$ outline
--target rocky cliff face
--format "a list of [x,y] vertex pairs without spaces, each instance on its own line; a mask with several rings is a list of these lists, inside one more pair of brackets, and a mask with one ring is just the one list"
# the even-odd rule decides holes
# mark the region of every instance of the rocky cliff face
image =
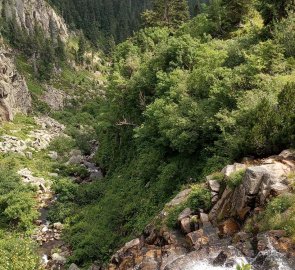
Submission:
[[12,120],[15,114],[19,112],[27,114],[31,109],[31,97],[29,92],[27,86],[25,79],[17,72],[14,62],[14,58],[13,51],[6,48],[0,44],[0,120],[5,121]]
[[[193,189],[187,189],[179,193],[165,208],[153,223],[148,226],[142,235],[126,244],[114,254],[108,267],[109,270],[115,270],[140,269],[146,270],[213,269],[214,265],[220,269],[234,269],[238,258],[250,262],[253,269],[270,269],[275,270],[279,269],[290,270],[295,266],[295,246],[293,241],[288,238],[284,230],[261,232],[253,224],[250,232],[246,228],[245,224],[260,214],[271,199],[282,194],[286,196],[292,195],[292,183],[288,179],[288,175],[295,171],[295,153],[287,150],[278,155],[266,159],[234,164],[227,166],[217,175],[208,176],[204,187],[212,193],[212,207],[208,210],[185,208],[175,220],[176,230],[169,229],[163,222],[171,209],[186,203]],[[233,185],[228,184],[229,178],[240,179]]]
[[33,33],[36,24],[41,27],[48,37],[53,35],[56,36],[60,36],[64,40],[66,40],[68,36],[68,30],[66,25],[64,21],[45,0],[0,0],[0,6],[1,14],[5,14],[6,18],[15,18],[21,28],[29,33]]

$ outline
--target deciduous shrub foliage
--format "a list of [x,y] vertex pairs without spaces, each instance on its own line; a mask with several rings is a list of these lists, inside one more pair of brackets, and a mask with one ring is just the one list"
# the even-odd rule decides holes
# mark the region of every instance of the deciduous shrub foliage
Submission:
[[[226,20],[234,10],[224,9],[223,1],[211,1],[218,5],[205,7],[202,13],[176,30],[165,27],[154,27],[141,30],[131,38],[116,47],[113,60],[113,65],[105,100],[101,104],[96,118],[97,132],[100,142],[100,147],[95,159],[106,171],[106,179],[102,182],[93,183],[90,187],[81,187],[77,194],[75,215],[69,222],[67,237],[73,248],[72,260],[81,263],[97,259],[102,260],[107,259],[114,249],[132,237],[136,236],[151,219],[183,184],[202,180],[204,175],[208,174],[227,163],[247,155],[264,156],[278,152],[283,149],[294,146],[295,123],[294,119],[295,87],[294,41],[289,36],[289,31],[294,25],[294,15],[278,17],[276,22],[270,26],[265,27],[260,13],[250,1],[234,12],[239,12],[237,20]],[[231,180],[234,187],[240,180],[242,174]],[[202,200],[203,207],[207,205],[205,196]],[[225,14],[220,17],[220,7]],[[236,1],[232,1],[231,5],[237,5]]]

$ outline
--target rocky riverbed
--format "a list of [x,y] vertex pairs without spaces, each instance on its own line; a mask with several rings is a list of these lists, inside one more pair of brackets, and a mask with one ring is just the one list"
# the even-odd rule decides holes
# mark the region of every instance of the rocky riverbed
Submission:
[[[48,218],[48,213],[50,209],[54,204],[58,198],[58,194],[55,194],[52,188],[52,178],[58,179],[60,171],[48,172],[43,170],[43,174],[48,174],[48,177],[44,176],[40,177],[29,167],[22,167],[17,172],[24,183],[36,187],[36,198],[39,216],[35,223],[35,228],[31,237],[39,244],[38,252],[40,256],[40,261],[45,269],[56,270],[66,269],[65,266],[67,258],[71,254],[70,247],[65,244],[62,239],[63,224],[59,222],[51,223]],[[33,160],[37,158],[37,153],[42,153],[54,162],[59,159],[58,153],[54,151],[46,151],[52,141],[59,136],[67,136],[64,134],[65,126],[50,117],[45,116],[43,117],[35,117],[36,126],[32,127],[25,138],[17,136],[19,130],[13,130],[16,135],[2,135],[0,138],[0,152],[7,154],[14,153],[29,160]],[[96,179],[102,179],[103,175],[100,169],[92,162],[93,154],[88,156],[83,155],[80,150],[73,149],[69,154],[67,164],[81,166],[87,170],[88,177],[81,179],[77,176],[72,179],[77,183],[85,183],[90,182]],[[92,143],[94,153],[98,146],[94,140]]]

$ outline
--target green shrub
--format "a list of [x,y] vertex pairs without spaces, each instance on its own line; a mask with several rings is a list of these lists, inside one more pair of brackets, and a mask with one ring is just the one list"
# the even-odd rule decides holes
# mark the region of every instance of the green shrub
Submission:
[[7,225],[11,225],[21,229],[26,230],[32,228],[34,219],[35,221],[39,214],[36,209],[37,203],[34,197],[35,194],[33,192],[14,190],[6,195],[0,196],[0,207],[2,219],[2,222],[5,221]]
[[251,270],[252,268],[250,264],[240,264],[242,265],[238,265],[236,268],[236,270]]
[[37,203],[34,197],[35,194],[30,186],[22,184],[19,174],[18,176],[14,171],[11,171],[8,167],[2,165],[0,168],[0,213],[1,225],[4,227],[11,226],[22,230],[26,230],[32,227],[33,221],[38,217],[38,213],[36,209],[36,205]]
[[73,176],[78,177],[82,179],[84,179],[90,176],[90,174],[86,167],[80,165],[74,164],[68,164],[63,163],[55,165],[56,169],[58,169],[60,173],[60,175],[67,177],[68,176]]
[[210,175],[210,177],[214,180],[219,181],[217,182],[221,182],[223,181],[225,176],[224,173],[220,172],[216,172]]
[[242,183],[244,175],[245,175],[245,170],[243,169],[232,173],[226,180],[227,185],[231,188],[233,189],[237,187]]
[[191,192],[186,205],[192,209],[202,209],[205,211],[209,210],[211,205],[211,192],[206,188],[201,185],[194,185]]
[[65,223],[75,214],[77,209],[77,205],[75,203],[71,202],[66,202],[63,200],[60,202],[58,201],[51,206],[48,212],[48,219],[52,222],[60,222]]
[[264,212],[259,215],[258,219],[261,230],[272,230],[281,229],[286,230],[289,236],[295,239],[295,194],[287,194],[285,195],[281,195],[278,197],[273,199],[267,206]]
[[56,151],[59,155],[64,156],[70,152],[76,146],[75,142],[72,138],[68,136],[63,135],[61,136],[60,136],[51,141],[50,145],[48,149],[54,151]]
[[168,228],[175,229],[178,227],[178,223],[177,222],[179,214],[186,208],[186,205],[184,204],[180,204],[182,205],[175,206],[168,210],[167,217],[165,219],[165,224],[166,224]]
[[11,270],[36,270],[41,269],[40,264],[40,259],[38,255],[37,248],[36,244],[32,240],[21,235],[6,234],[0,233],[0,269]]

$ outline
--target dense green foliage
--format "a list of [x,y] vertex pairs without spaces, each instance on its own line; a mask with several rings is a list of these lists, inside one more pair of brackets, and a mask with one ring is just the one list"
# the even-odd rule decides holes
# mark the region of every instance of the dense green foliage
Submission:
[[152,3],[152,10],[148,10],[143,13],[144,22],[146,26],[165,26],[175,28],[179,27],[181,24],[189,19],[189,8],[187,0],[154,0]]
[[21,230],[26,230],[33,226],[32,225],[33,221],[37,218],[36,203],[34,197],[34,193],[32,188],[21,183],[20,178],[13,170],[9,169],[12,164],[10,163],[0,167],[0,216],[1,222],[0,226],[6,228],[4,227],[18,228]]
[[124,1],[116,0],[62,0],[64,1],[57,0],[49,0],[49,2],[55,6],[61,13],[69,25],[73,28],[82,29],[87,37],[95,44],[96,43],[101,45],[106,48],[114,43],[114,41],[118,42],[123,40],[130,36],[133,32],[139,28],[140,24],[140,14],[150,5],[150,0],[126,0]]
[[[288,12],[290,5],[278,6],[275,1],[212,0],[208,6],[198,5],[197,16],[187,22],[187,5],[182,1],[169,1],[174,9],[168,20],[161,20],[164,5],[154,5],[151,18],[157,27],[144,28],[116,47],[112,57],[107,89],[102,97],[89,99],[86,88],[97,90],[95,82],[91,83],[88,74],[81,74],[64,66],[59,79],[52,82],[56,87],[67,90],[74,88],[81,97],[63,111],[54,113],[54,117],[67,126],[66,133],[73,138],[62,137],[54,139],[50,149],[59,152],[59,164],[49,165],[50,169],[58,169],[61,177],[54,180],[53,188],[59,194],[58,201],[50,212],[51,221],[66,222],[65,239],[71,246],[73,252],[70,260],[82,266],[94,261],[106,261],[116,248],[139,233],[147,225],[170,198],[184,186],[202,181],[206,175],[215,171],[232,160],[237,160],[246,155],[265,156],[295,146],[295,43],[294,39],[295,15]],[[84,30],[86,37],[95,43],[99,40],[104,45],[113,43],[111,35],[115,36],[117,41],[126,38],[138,25],[138,13],[143,9],[144,1],[134,2],[82,0],[53,1],[73,27]],[[12,172],[7,176],[3,168],[0,191],[0,210],[2,226],[13,225],[16,230],[26,231],[35,217],[31,189],[20,185],[20,179]],[[40,82],[57,61],[65,59],[64,49],[59,40],[53,43],[36,29],[36,35],[30,43],[37,47],[24,53],[32,59],[37,51],[37,64],[38,75],[28,80],[29,87],[37,95],[43,90]],[[91,154],[90,140],[98,137],[99,147],[95,159],[106,175],[104,180],[79,185],[71,180],[72,175],[83,180],[89,173],[82,166],[65,164],[72,148],[80,148],[84,154]],[[191,208],[208,210],[210,206],[210,192],[197,185],[187,203]],[[22,38],[13,19],[2,29],[7,38],[16,48],[21,48],[28,37]],[[265,217],[272,211],[280,215],[293,207],[290,198],[278,198],[267,209]],[[84,64],[87,42],[81,34],[73,54],[77,64]],[[239,184],[243,176],[242,171],[226,179],[232,188]],[[182,206],[171,211],[168,223],[172,225]],[[19,67],[24,68],[29,75],[34,72],[19,58]],[[175,13],[175,3],[182,4],[182,14]],[[37,159],[35,166],[46,165],[44,157]],[[294,221],[290,227],[286,221],[277,224],[289,226],[291,232]],[[224,175],[216,174],[218,180],[223,181]],[[27,203],[20,204],[19,197]],[[10,195],[17,192],[18,198]]]
[[0,234],[0,254],[1,252],[0,261],[0,269],[11,270],[34,270],[39,269],[39,258],[36,252],[36,246],[33,241],[28,238],[21,235],[7,235],[3,236],[1,231]]
[[[114,44],[122,41],[129,37],[142,26],[141,14],[147,9],[153,8],[153,0],[71,0],[48,0],[48,2],[54,5],[71,28],[83,30],[86,37],[94,44],[107,51],[114,47]],[[188,0],[190,12],[193,15],[200,11],[201,3],[208,2],[207,0]],[[178,12],[180,7],[185,7],[186,18],[188,15],[186,8],[183,4],[185,0],[180,1],[175,1],[177,10],[172,11],[178,18],[179,16]],[[159,19],[157,22],[162,25]],[[154,1],[156,6],[158,1]],[[181,2],[180,6],[177,2]],[[177,23],[175,19],[173,23]]]
[[[63,211],[74,213],[68,222],[66,237],[73,249],[72,260],[81,264],[98,259],[105,261],[115,248],[141,231],[144,227],[182,185],[202,180],[204,175],[211,173],[229,161],[236,160],[246,155],[264,156],[278,152],[283,149],[294,146],[295,122],[294,39],[289,38],[289,30],[294,28],[294,15],[292,14],[271,26],[271,33],[265,28],[261,15],[250,2],[243,4],[240,9],[224,8],[230,4],[234,7],[239,5],[241,1],[212,1],[212,5],[203,8],[203,12],[176,30],[164,27],[145,28],[123,43],[118,45],[113,56],[113,65],[105,98],[96,112],[95,125],[100,144],[96,159],[106,173],[105,180],[78,187],[73,196],[66,201],[68,207]],[[209,197],[196,192],[196,197],[191,201],[200,207],[205,207]],[[241,179],[243,173],[239,173],[229,180],[234,187]]]

